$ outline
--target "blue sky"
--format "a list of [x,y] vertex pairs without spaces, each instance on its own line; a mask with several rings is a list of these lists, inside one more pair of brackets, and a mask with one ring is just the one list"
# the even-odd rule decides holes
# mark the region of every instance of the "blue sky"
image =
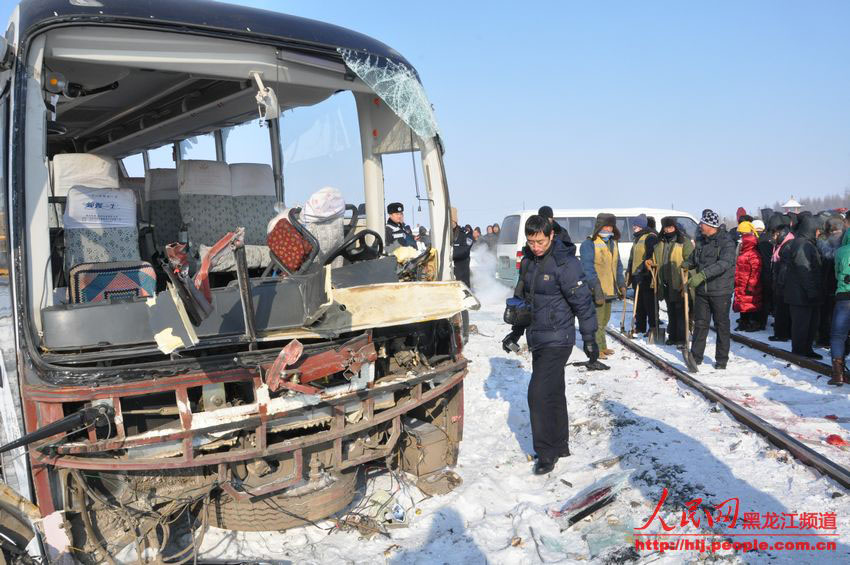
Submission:
[[[850,42],[847,38],[850,2],[727,1],[723,2],[489,2],[371,3],[257,0],[238,3],[329,21],[374,36],[402,52],[418,69],[436,112],[447,148],[446,163],[452,201],[461,210],[461,221],[481,225],[498,221],[510,210],[549,204],[554,207],[673,206],[696,214],[708,206],[730,215],[740,204],[748,209],[786,198],[840,193],[850,186]],[[412,203],[412,178],[399,161],[397,178],[388,179],[388,193]],[[14,2],[0,0],[0,17],[6,18]]]

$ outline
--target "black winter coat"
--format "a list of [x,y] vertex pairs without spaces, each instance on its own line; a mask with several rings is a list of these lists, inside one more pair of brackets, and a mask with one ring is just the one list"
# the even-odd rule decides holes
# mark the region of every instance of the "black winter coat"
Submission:
[[[592,340],[597,328],[596,312],[589,287],[585,284],[582,267],[575,255],[576,245],[555,238],[547,254],[542,257],[535,257],[526,246],[521,264],[521,276],[515,291],[515,296],[533,302],[533,321],[526,331],[526,338],[530,350],[557,347],[572,347],[575,343],[575,317],[579,319],[579,329],[584,341]],[[524,328],[514,327],[512,332],[517,336],[522,335]]]
[[771,262],[772,258],[773,246],[769,233],[766,229],[759,237],[757,248],[759,254],[761,258],[761,283],[762,289],[768,291],[772,290]]
[[463,282],[469,287],[471,287],[470,278],[470,251],[474,240],[463,230],[456,226],[453,231],[453,244],[452,249],[453,253],[454,271],[455,279]]
[[553,229],[555,233],[555,238],[560,239],[565,243],[571,243],[571,239],[567,229],[559,224],[557,221],[553,221]]
[[722,225],[714,236],[699,235],[696,240],[695,250],[687,260],[683,263],[683,267],[705,274],[706,280],[696,288],[696,293],[705,296],[718,296],[731,295],[734,291],[735,268],[736,262],[736,245],[728,231]]
[[784,290],[784,299],[789,305],[810,306],[820,304],[823,300],[822,275],[822,264],[821,257],[816,244],[816,232],[818,225],[816,218],[804,215],[795,234],[795,239],[787,245],[788,249],[787,254],[781,255],[783,259],[787,259],[788,270],[786,276]]

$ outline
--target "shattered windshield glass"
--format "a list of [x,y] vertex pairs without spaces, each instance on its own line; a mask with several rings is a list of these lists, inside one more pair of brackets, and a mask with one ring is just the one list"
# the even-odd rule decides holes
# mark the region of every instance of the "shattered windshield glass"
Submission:
[[360,51],[340,48],[338,50],[348,68],[362,80],[421,138],[428,139],[436,135],[439,131],[432,107],[423,88],[414,70],[406,65]]

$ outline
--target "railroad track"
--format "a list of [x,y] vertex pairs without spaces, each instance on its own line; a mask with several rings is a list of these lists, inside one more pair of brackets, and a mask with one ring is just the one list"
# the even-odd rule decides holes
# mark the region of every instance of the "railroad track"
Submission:
[[[707,385],[682,369],[674,365],[621,334],[618,330],[608,327],[605,331],[626,348],[642,357],[660,369],[701,394],[706,398],[723,406],[735,419],[762,436],[779,448],[788,452],[802,463],[817,470],[833,479],[844,487],[850,490],[850,470],[817,452],[782,430]],[[737,338],[760,344],[771,351],[752,346],[773,356],[773,351],[780,352],[804,361],[797,356],[765,345],[743,336]],[[806,359],[806,362],[825,366],[825,364]],[[775,355],[796,364],[796,361]],[[804,367],[820,372],[823,370]],[[741,340],[739,343],[749,344]]]
[[[737,332],[731,332],[731,340],[738,343],[801,367],[818,373],[827,376],[831,376],[832,369],[830,365],[816,360],[799,356],[786,350],[774,347],[749,337]],[[711,325],[711,330],[716,331],[715,327]],[[667,312],[662,306],[661,311]],[[627,301],[631,305],[631,299]]]

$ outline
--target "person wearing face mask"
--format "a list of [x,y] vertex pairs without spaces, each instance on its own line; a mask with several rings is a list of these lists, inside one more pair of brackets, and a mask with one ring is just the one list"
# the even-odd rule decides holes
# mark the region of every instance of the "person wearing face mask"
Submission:
[[596,308],[597,324],[596,339],[600,352],[600,358],[605,358],[615,352],[607,347],[605,329],[610,319],[613,301],[625,296],[626,289],[624,280],[622,263],[620,259],[618,245],[620,234],[616,224],[616,218],[613,214],[601,213],[597,216],[594,231],[580,246],[580,259],[587,283],[591,288]]
[[832,315],[835,305],[835,297],[837,282],[835,276],[835,253],[842,243],[844,232],[844,224],[842,216],[837,215],[827,215],[824,219],[824,232],[816,243],[822,259],[822,295],[824,299],[821,307],[818,333],[816,344],[822,347],[828,347],[830,343],[830,333],[832,322]]
[[660,299],[665,301],[668,318],[668,332],[667,345],[686,346],[685,340],[684,297],[682,288],[681,265],[692,253],[694,248],[691,240],[678,228],[675,217],[664,217],[661,221],[661,232],[653,251],[652,263],[658,268],[658,286],[657,291]]

